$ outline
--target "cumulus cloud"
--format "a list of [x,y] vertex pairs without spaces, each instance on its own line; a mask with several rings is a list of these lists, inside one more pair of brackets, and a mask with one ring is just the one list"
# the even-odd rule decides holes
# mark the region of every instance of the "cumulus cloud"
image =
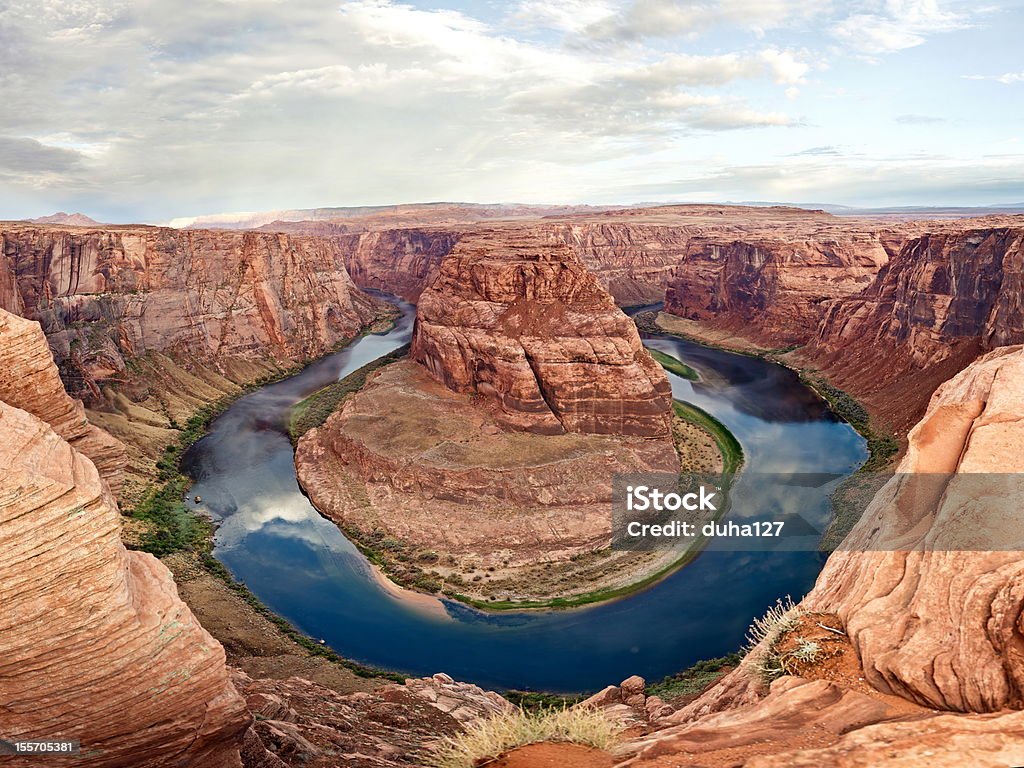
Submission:
[[780,26],[798,16],[810,16],[827,10],[828,3],[809,3],[796,0],[634,0],[618,13],[607,15],[584,27],[583,33],[589,40],[623,42],[700,33],[720,24],[735,24],[761,32]]
[[873,2],[864,4],[862,9],[849,15],[835,24],[831,30],[832,35],[854,50],[867,55],[880,55],[918,46],[924,43],[930,35],[965,29],[971,25],[971,13],[967,10],[952,10],[942,6],[938,0],[887,0],[883,3]]

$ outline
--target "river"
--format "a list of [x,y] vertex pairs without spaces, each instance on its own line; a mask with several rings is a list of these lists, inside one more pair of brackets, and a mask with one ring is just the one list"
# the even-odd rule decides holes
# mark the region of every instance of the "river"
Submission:
[[[343,656],[371,665],[421,676],[441,672],[487,687],[570,692],[593,691],[637,673],[652,681],[702,660],[738,649],[751,620],[781,596],[801,597],[812,586],[825,558],[808,546],[792,552],[705,551],[687,566],[645,590],[614,602],[564,611],[486,613],[445,599],[442,610],[424,610],[422,603],[387,591],[374,577],[366,560],[335,526],[318,514],[298,487],[286,424],[291,406],[313,392],[409,341],[414,307],[396,301],[404,314],[390,333],[362,337],[343,350],[319,360],[292,377],[243,396],[211,424],[209,432],[183,456],[183,469],[195,480],[191,493],[203,498],[200,507],[218,521],[214,555],[265,604],[313,638],[320,639]],[[701,346],[670,337],[652,337],[644,343],[682,360],[702,374],[698,383],[669,374],[675,397],[698,405],[726,424],[744,446],[745,470],[733,491],[733,509],[768,504],[743,477],[765,472],[850,474],[867,457],[864,441],[851,427],[837,419],[792,371],[772,363]],[[821,526],[828,520],[827,487],[803,493],[800,514]]]

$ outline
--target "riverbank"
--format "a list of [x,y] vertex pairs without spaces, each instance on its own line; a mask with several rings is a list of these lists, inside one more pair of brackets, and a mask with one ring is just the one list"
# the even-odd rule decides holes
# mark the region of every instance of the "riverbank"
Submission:
[[[373,690],[386,682],[405,679],[401,675],[380,671],[346,660],[315,638],[308,637],[271,611],[212,556],[214,525],[208,518],[189,509],[183,501],[190,482],[180,471],[179,463],[187,448],[206,433],[208,425],[238,399],[252,391],[295,374],[311,362],[305,360],[288,367],[257,361],[242,361],[223,368],[230,376],[195,362],[187,370],[162,355],[132,362],[139,376],[146,376],[150,394],[143,403],[135,403],[117,392],[109,394],[119,410],[110,412],[90,411],[90,420],[109,429],[127,446],[136,483],[122,505],[126,546],[155,554],[171,569],[180,595],[204,628],[225,647],[228,663],[254,678],[304,677],[341,693]],[[363,331],[338,345],[332,352],[337,352],[368,334],[387,332],[398,315],[385,313]]]
[[886,473],[895,464],[905,447],[891,432],[881,426],[862,403],[848,393],[830,383],[824,372],[800,364],[791,357],[799,348],[791,347],[772,349],[761,347],[751,340],[725,331],[707,328],[694,321],[661,312],[647,312],[636,316],[638,328],[643,332],[668,334],[695,343],[729,352],[770,360],[793,370],[804,384],[828,404],[830,409],[864,438],[867,444],[868,458],[854,474],[844,480],[832,494],[833,520],[821,539],[820,549],[831,552],[839,545],[860,517],[866,504],[882,484]]

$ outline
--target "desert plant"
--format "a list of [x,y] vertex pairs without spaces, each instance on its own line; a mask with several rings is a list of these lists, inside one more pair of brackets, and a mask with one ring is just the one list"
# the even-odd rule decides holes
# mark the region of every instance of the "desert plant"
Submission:
[[786,673],[785,661],[778,652],[777,645],[782,636],[796,628],[803,612],[793,602],[790,596],[777,600],[775,605],[769,607],[764,616],[754,620],[747,632],[747,644],[744,648],[751,663],[766,683]]
[[787,658],[797,661],[807,663],[814,663],[820,658],[822,650],[820,644],[816,641],[801,637],[796,639],[796,647],[787,653]]
[[427,768],[474,768],[487,759],[495,758],[515,748],[539,742],[566,742],[604,749],[611,747],[618,739],[618,729],[600,710],[584,707],[575,707],[529,712],[519,709],[471,724],[463,733],[446,738],[434,746],[426,762]]

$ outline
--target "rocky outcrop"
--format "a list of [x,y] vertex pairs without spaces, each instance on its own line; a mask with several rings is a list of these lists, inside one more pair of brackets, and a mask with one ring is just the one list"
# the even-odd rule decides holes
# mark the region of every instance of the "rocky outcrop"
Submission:
[[498,231],[464,235],[419,301],[411,355],[439,381],[456,392],[471,392],[498,403],[505,423],[514,428],[546,434],[576,432],[661,437],[668,436],[670,391],[666,375],[644,349],[634,326],[583,265],[557,237],[542,232]]
[[125,459],[125,447],[105,432],[88,422],[81,402],[73,399],[66,394],[39,324],[10,314],[0,309],[0,401],[22,408],[45,422],[76,450],[90,458],[116,497],[121,489]]
[[[70,392],[95,399],[104,383],[128,378],[126,361],[149,352],[164,352],[178,359],[223,360],[229,358],[257,358],[292,363],[320,355],[359,330],[381,306],[356,288],[347,274],[342,246],[331,239],[270,233],[195,230],[185,231],[151,227],[67,228],[6,223],[0,230],[0,277],[0,296],[6,309],[40,321]],[[17,286],[17,296],[4,286],[12,282]]]
[[[46,758],[46,765],[135,766],[239,766],[238,746],[249,721],[243,702],[228,681],[223,650],[199,625],[178,596],[168,570],[151,555],[126,551],[120,542],[120,514],[93,464],[38,418],[25,411],[0,402],[0,461],[5,468],[0,478],[0,660],[3,702],[0,708],[0,731],[6,739],[41,738],[80,740],[84,757]],[[7,758],[4,765],[36,767],[39,757]]]
[[403,685],[387,685],[375,691],[343,695],[305,679],[255,680],[236,672],[235,682],[256,718],[242,751],[246,768],[334,768],[340,764],[350,768],[416,768],[424,764],[430,745],[459,731],[477,720],[512,711],[513,706],[499,695],[468,684],[455,682],[448,675],[438,674],[430,678],[410,679]]
[[887,239],[877,233],[843,233],[827,232],[823,237],[789,240],[753,236],[742,239],[702,236],[694,239],[683,254],[665,295],[665,311],[686,318],[705,322],[715,327],[733,330],[776,347],[806,342],[817,327],[828,301],[842,298],[862,290],[890,258]]
[[922,421],[908,435],[909,448],[894,477],[878,493],[840,550],[832,554],[800,610],[839,623],[857,660],[853,673],[832,680],[808,678],[816,673],[812,665],[799,677],[784,677],[773,683],[767,698],[755,666],[758,649],[714,687],[667,719],[675,723],[632,746],[639,754],[629,765],[659,765],[658,756],[700,753],[702,764],[765,766],[916,764],[996,766],[1024,761],[1024,645],[1021,640],[1024,605],[1020,499],[1024,493],[1024,462],[1016,448],[1024,438],[1024,346],[1013,346],[992,350],[937,390]]
[[980,353],[998,346],[1024,342],[1024,228],[1016,226],[964,230],[927,235],[911,240],[865,290],[856,296],[829,304],[822,322],[803,356],[827,372],[836,384],[855,393],[897,425],[908,425],[919,417],[934,386],[960,371]]

